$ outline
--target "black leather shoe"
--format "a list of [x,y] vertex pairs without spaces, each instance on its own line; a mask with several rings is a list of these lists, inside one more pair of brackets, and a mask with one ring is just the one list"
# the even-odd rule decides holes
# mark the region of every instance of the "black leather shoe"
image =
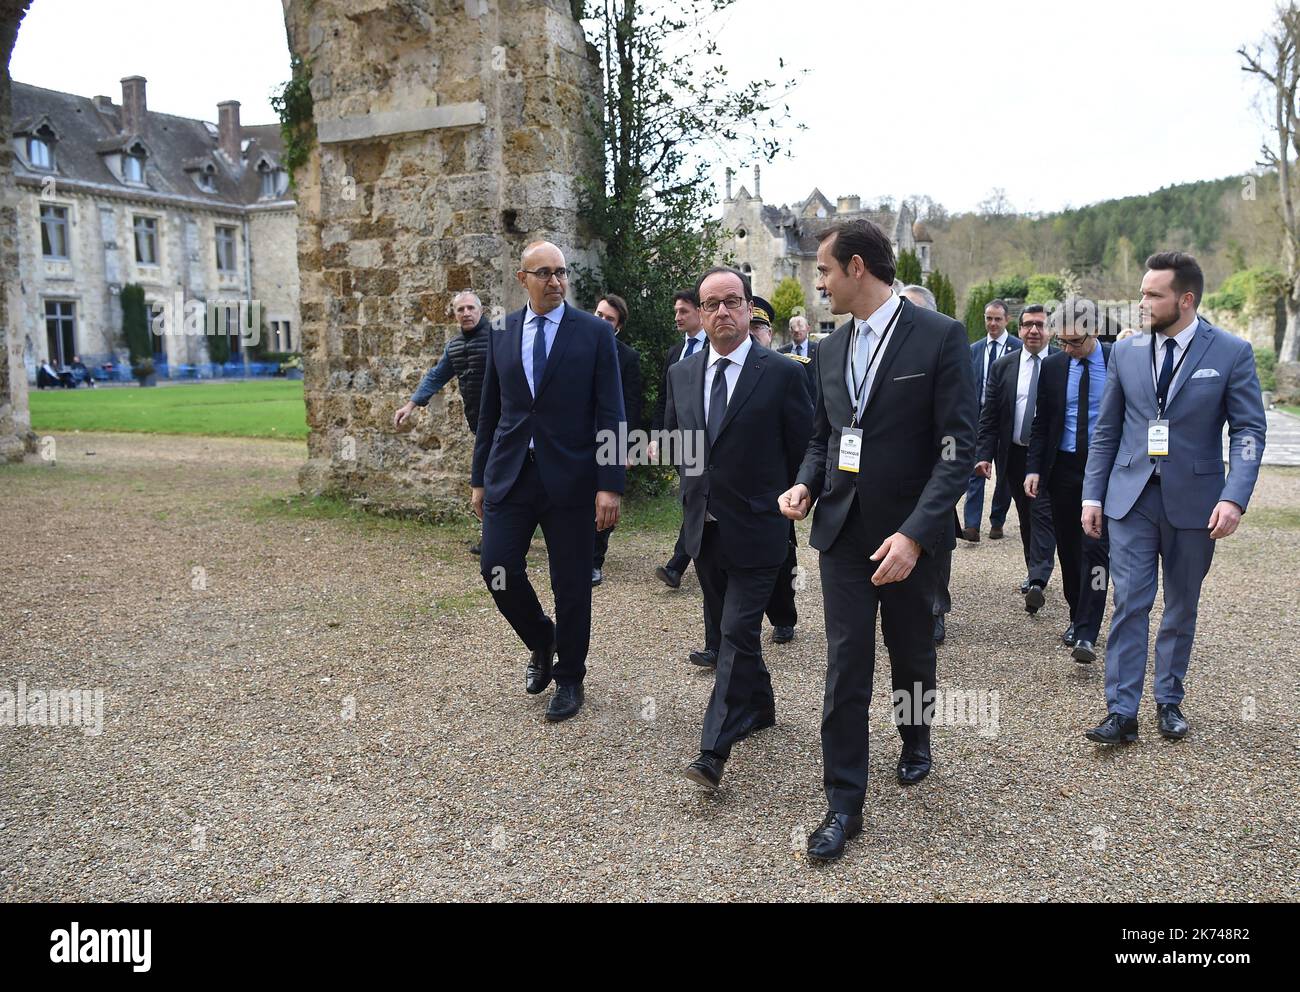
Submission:
[[750,711],[737,733],[737,741],[742,740],[760,731],[774,726],[776,722],[774,708],[758,711]]
[[684,772],[685,777],[711,791],[718,791],[726,760],[709,751],[702,751],[697,758],[688,765]]
[[555,693],[551,699],[544,718],[549,722],[558,722],[566,720],[576,715],[580,710],[584,700],[583,686],[579,685],[558,685]]
[[1019,591],[1022,596],[1028,591],[1030,584],[1030,580],[1027,579],[1021,583]]
[[807,853],[810,860],[821,862],[830,862],[839,859],[843,855],[846,842],[861,833],[863,817],[830,811],[821,823],[809,837]]
[[1159,734],[1164,738],[1172,740],[1180,740],[1186,736],[1189,730],[1189,725],[1178,704],[1157,704]]
[[1095,662],[1097,658],[1096,652],[1093,643],[1087,640],[1080,639],[1075,641],[1072,652],[1073,659],[1082,664],[1090,664]]
[[679,588],[682,580],[682,574],[675,570],[666,566],[658,566],[655,572],[656,576],[669,587],[675,589]]
[[1097,727],[1084,733],[1088,740],[1102,744],[1116,744],[1138,740],[1138,724],[1136,719],[1125,718],[1117,714],[1112,713]]
[[1061,637],[1062,643],[1068,647],[1073,647],[1076,641],[1076,630],[1075,625],[1071,623]]
[[603,574],[601,569],[593,568],[591,576],[591,584],[593,588],[599,586],[603,580]]
[[989,537],[992,540],[1001,540],[1004,536],[1004,529],[1000,526],[995,526],[990,528]]
[[943,644],[946,638],[946,627],[944,614],[937,614],[934,619],[934,629],[933,638],[936,644]]
[[689,658],[690,663],[703,668],[716,669],[718,657],[717,652],[711,649],[707,649],[700,651],[694,651],[690,653]]
[[481,543],[475,543],[470,546],[469,550],[472,555],[479,556],[481,555]]
[[1032,583],[1025,591],[1025,605],[1026,611],[1032,615],[1037,613],[1040,608],[1045,604],[1045,597],[1043,587],[1037,583]]
[[928,748],[905,748],[900,755],[897,767],[897,777],[900,785],[913,785],[918,783],[928,775],[932,766],[931,754]]
[[972,543],[979,543],[980,537],[978,528],[964,527],[959,535],[962,539]]
[[557,649],[553,638],[545,649],[533,651],[526,670],[526,691],[530,694],[539,694],[544,691],[551,682],[553,661]]
[[794,639],[794,626],[775,626],[773,632],[772,639],[773,643],[778,644],[788,643]]

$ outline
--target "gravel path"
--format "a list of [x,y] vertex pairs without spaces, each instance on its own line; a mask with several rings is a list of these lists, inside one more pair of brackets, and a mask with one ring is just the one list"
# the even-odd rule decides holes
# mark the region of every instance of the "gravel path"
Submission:
[[809,576],[795,642],[766,649],[778,702],[778,726],[736,747],[720,798],[708,799],[678,774],[694,752],[711,677],[684,662],[701,640],[698,591],[693,575],[674,593],[650,576],[672,538],[617,531],[597,600],[586,708],[577,720],[551,727],[541,720],[546,698],[523,694],[525,654],[493,609],[466,547],[469,530],[270,511],[271,498],[292,495],[303,446],[278,442],[87,434],[58,437],[59,464],[0,468],[0,689],[102,688],[102,734],[71,727],[0,727],[0,898],[53,900],[588,899],[667,900],[1294,900],[1300,888],[1297,575],[1300,571],[1300,469],[1266,468],[1242,533],[1222,545],[1206,588],[1186,707],[1194,734],[1176,745],[1155,735],[1149,684],[1139,744],[1103,754],[1080,736],[1105,713],[1101,667],[1074,664],[1056,639],[1066,620],[1057,582],[1037,619],[1022,612],[1018,537],[958,549],[949,642],[940,650],[940,689],[998,694],[997,724],[935,729],[935,770],[922,786],[903,791],[892,779],[898,739],[889,723],[887,665],[878,670],[866,829],[838,866],[811,868],[799,852],[823,810],[818,730],[826,650],[814,551],[800,548]]

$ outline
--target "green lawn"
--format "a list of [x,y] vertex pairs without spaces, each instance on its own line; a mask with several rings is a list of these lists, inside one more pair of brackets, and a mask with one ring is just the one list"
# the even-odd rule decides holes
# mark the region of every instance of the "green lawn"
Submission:
[[74,430],[299,439],[307,437],[302,381],[252,381],[169,386],[30,391],[30,405],[33,430],[39,433]]

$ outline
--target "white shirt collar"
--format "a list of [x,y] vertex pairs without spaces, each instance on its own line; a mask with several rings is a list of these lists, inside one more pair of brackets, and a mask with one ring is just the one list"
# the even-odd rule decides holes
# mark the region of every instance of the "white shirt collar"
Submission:
[[684,334],[684,339],[683,344],[687,341],[693,340],[697,342],[702,342],[702,339],[706,336],[703,328],[702,327],[693,334]]
[[997,343],[1000,347],[1008,336],[1008,332],[1004,327],[1002,334],[996,339],[986,333],[986,342]]
[[714,365],[720,358],[725,357],[737,366],[743,367],[753,343],[752,337],[746,336],[742,343],[731,353],[725,356],[720,356],[710,347],[707,361],[706,370]]
[[[542,315],[547,322],[553,324],[557,324],[561,321],[565,311],[566,302],[561,302],[561,304],[547,313]],[[537,316],[538,316],[531,306],[531,301],[526,305],[525,324],[534,323]]]
[[[1181,354],[1189,345],[1191,340],[1199,326],[1200,320],[1198,315],[1189,326],[1174,336],[1173,340],[1177,343],[1176,350]],[[1164,348],[1163,340],[1169,340],[1165,335],[1161,334],[1157,336],[1161,339],[1158,349],[1163,352]]]
[[871,330],[882,334],[892,318],[901,305],[901,297],[891,291],[889,298],[875,311],[864,320],[857,321],[857,325],[861,334],[864,325]]

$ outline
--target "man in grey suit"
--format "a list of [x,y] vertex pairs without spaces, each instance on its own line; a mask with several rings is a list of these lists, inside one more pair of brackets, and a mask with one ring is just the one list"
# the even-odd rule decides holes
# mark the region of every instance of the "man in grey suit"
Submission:
[[[1158,565],[1164,564],[1164,616],[1156,638],[1155,688],[1159,734],[1169,739],[1182,739],[1189,729],[1181,708],[1195,627],[1200,589],[1211,563],[1215,542],[1235,532],[1255,485],[1265,444],[1266,419],[1251,345],[1197,317],[1205,280],[1196,259],[1183,252],[1165,252],[1150,256],[1141,289],[1143,319],[1153,332],[1116,343],[1084,480],[1081,523],[1088,535],[1101,533],[1103,512],[1110,526],[1115,603],[1105,660],[1107,718],[1085,736],[1102,745],[1136,740],[1138,711],[1146,668],[1150,610],[1156,594]],[[1221,435],[1226,421],[1230,429],[1230,469],[1225,482]]]

